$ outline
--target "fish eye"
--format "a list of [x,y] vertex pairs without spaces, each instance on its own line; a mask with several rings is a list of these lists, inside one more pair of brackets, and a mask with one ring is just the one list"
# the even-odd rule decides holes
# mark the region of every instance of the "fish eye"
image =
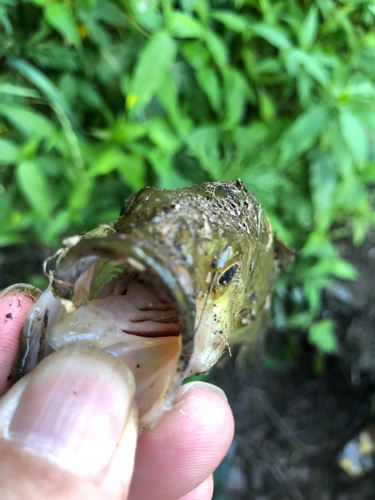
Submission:
[[219,278],[218,283],[223,286],[227,286],[237,273],[239,267],[238,264],[234,264],[236,265],[233,265],[227,269],[221,274]]

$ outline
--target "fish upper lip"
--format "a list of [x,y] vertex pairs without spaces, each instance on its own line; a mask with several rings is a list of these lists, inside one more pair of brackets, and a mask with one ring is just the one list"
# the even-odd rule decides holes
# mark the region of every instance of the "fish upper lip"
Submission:
[[124,333],[140,337],[152,338],[165,337],[170,337],[179,336],[180,332],[160,332],[156,335],[152,332],[143,332],[126,330],[122,330]]

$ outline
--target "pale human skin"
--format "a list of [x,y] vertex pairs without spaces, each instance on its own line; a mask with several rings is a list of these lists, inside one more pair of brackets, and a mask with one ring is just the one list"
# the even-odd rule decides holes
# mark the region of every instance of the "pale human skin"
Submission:
[[[232,412],[221,390],[209,384],[193,383],[184,386],[180,400],[155,428],[145,432],[137,440],[136,421],[133,409],[132,380],[125,368],[120,367],[100,351],[93,349],[88,353],[57,353],[52,361],[47,358],[33,372],[12,387],[7,379],[17,349],[18,337],[32,300],[18,293],[9,293],[0,299],[0,396],[0,464],[0,488],[2,500],[181,500],[208,500],[212,498],[213,488],[212,473],[224,456],[232,440],[234,427]],[[93,422],[97,419],[102,425],[90,428],[85,417],[88,411]]]

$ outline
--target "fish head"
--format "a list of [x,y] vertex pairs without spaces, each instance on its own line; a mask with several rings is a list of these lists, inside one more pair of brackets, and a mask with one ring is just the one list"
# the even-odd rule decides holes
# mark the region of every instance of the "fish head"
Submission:
[[[173,403],[175,393],[186,376],[207,371],[221,356],[233,331],[244,326],[252,314],[255,293],[259,304],[264,302],[272,282],[274,269],[272,236],[268,221],[258,203],[241,181],[224,183],[207,183],[180,189],[144,188],[125,202],[118,219],[88,232],[69,242],[59,257],[50,287],[39,300],[24,329],[29,338],[20,342],[30,350],[30,331],[45,323],[45,314],[54,311],[45,331],[48,346],[54,350],[78,344],[89,344],[106,350],[126,363],[132,371],[136,381],[136,398],[139,410],[141,430],[153,426]],[[41,358],[40,351],[28,358],[22,351],[20,357],[27,362],[19,369],[25,373]]]

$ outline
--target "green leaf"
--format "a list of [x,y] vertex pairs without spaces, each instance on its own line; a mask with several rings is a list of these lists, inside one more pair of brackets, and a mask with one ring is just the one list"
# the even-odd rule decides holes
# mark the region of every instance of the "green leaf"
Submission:
[[335,276],[341,279],[351,280],[355,280],[358,274],[355,268],[347,261],[343,259],[336,258],[330,259],[326,259],[322,258],[324,259],[319,260],[316,264],[309,269],[310,275],[316,277],[328,275]]
[[258,93],[259,101],[259,109],[260,115],[262,119],[265,123],[270,123],[274,120],[276,112],[275,106],[269,94],[269,93],[260,90]]
[[286,68],[289,74],[295,77],[302,66],[304,71],[315,79],[319,83],[324,86],[326,85],[329,79],[329,74],[324,65],[322,60],[314,55],[310,54],[299,49],[291,49],[285,56],[285,62]]
[[93,163],[89,168],[87,172],[89,177],[96,177],[102,175],[106,175],[108,174],[117,168],[120,154],[121,154],[119,150],[115,148],[110,147],[100,155],[96,162]]
[[334,322],[330,319],[324,319],[312,325],[309,330],[308,337],[310,344],[315,345],[317,349],[327,354],[332,354],[337,351],[338,345],[337,338],[334,332]]
[[127,186],[131,187],[133,191],[137,191],[146,185],[146,181],[145,176],[146,170],[144,158],[139,155],[135,153],[132,153],[127,155],[123,154],[120,159],[121,160],[118,166],[118,170],[121,177],[123,181]]
[[315,210],[320,213],[327,215],[326,213],[330,208],[332,200],[332,194],[337,182],[337,175],[332,158],[332,156],[320,154],[314,160],[311,164],[309,169],[310,177],[310,183]]
[[352,155],[353,159],[359,167],[363,167],[368,159],[369,145],[367,137],[361,122],[349,109],[343,108],[340,112],[339,117],[342,134],[347,145]]
[[191,184],[179,174],[173,163],[173,159],[170,155],[162,153],[157,149],[149,153],[148,158],[154,169],[154,170],[158,177],[158,186],[165,188],[187,187]]
[[283,164],[290,161],[306,151],[314,144],[322,130],[328,117],[329,111],[327,105],[318,105],[313,107],[299,117],[291,126],[283,136],[281,149],[281,160]]
[[4,163],[9,164],[15,163],[18,160],[19,156],[19,147],[15,143],[11,141],[6,139],[0,138],[0,163]]
[[317,8],[313,5],[310,9],[304,21],[301,26],[298,34],[299,42],[300,46],[304,49],[310,49],[314,42],[316,37],[318,25],[318,13]]
[[219,132],[217,128],[213,127],[196,127],[191,134],[186,137],[186,141],[189,148],[189,152],[199,160],[201,167],[217,179],[221,176],[222,172],[220,166],[219,137]]
[[130,84],[130,92],[127,97],[127,107],[131,109],[134,105],[142,106],[149,102],[157,92],[173,63],[176,53],[176,44],[169,36],[161,32],[152,37],[143,49],[138,58],[137,64]]
[[341,279],[349,280],[353,280],[357,279],[358,273],[351,263],[343,259],[336,259],[332,261],[330,272],[331,274]]
[[228,29],[234,31],[238,33],[244,33],[249,30],[249,24],[244,16],[230,11],[216,10],[211,13],[211,17],[220,22]]
[[41,97],[39,93],[35,90],[20,86],[4,83],[6,84],[0,84],[0,93],[6,94],[23,97],[39,98]]
[[331,145],[332,151],[332,156],[335,162],[336,169],[344,179],[352,177],[354,169],[355,169],[351,154],[347,145],[343,137],[338,119],[334,118],[329,121],[326,137],[323,140]]
[[24,161],[17,166],[16,171],[16,176],[17,182],[21,191],[28,202],[38,213],[42,219],[48,219],[53,207],[51,190],[49,187],[48,182],[37,161],[28,161]]
[[76,121],[71,110],[60,91],[43,73],[26,61],[13,59],[8,62],[10,66],[18,71],[42,91],[52,104],[59,107],[75,125]]
[[258,23],[256,24],[252,24],[251,28],[254,33],[263,38],[271,44],[281,50],[287,48],[291,47],[291,43],[288,37],[284,33],[283,31],[268,24],[262,23]]
[[304,289],[305,295],[310,307],[310,311],[314,316],[318,313],[321,306],[321,292],[320,288],[316,286],[313,280],[306,279],[304,285]]
[[220,84],[218,76],[215,70],[209,66],[205,66],[198,70],[196,74],[197,79],[201,87],[207,96],[213,109],[216,111],[218,111],[221,105],[221,97]]
[[244,115],[246,99],[246,82],[241,72],[233,69],[232,70],[225,72],[225,93],[226,109],[224,127],[227,128],[232,128],[240,123]]
[[54,133],[54,128],[52,123],[45,117],[41,114],[24,108],[1,104],[0,105],[0,114],[4,115],[11,122],[21,131],[27,136],[40,138],[49,136]]
[[177,38],[201,38],[203,31],[203,27],[199,21],[192,17],[188,15],[178,11],[173,11],[171,18],[169,29],[171,35]]
[[180,132],[185,132],[191,129],[192,123],[183,112],[180,106],[179,107],[177,88],[170,75],[167,75],[158,91],[158,97],[163,105],[173,126]]
[[224,68],[227,66],[229,57],[228,53],[228,49],[226,45],[222,39],[212,31],[206,30],[204,33],[204,37],[208,48],[210,52],[212,57],[219,68]]
[[127,27],[129,24],[126,18],[126,13],[125,9],[122,9],[115,3],[108,0],[98,0],[97,2],[95,14],[99,17],[97,18],[111,25],[122,27]]
[[51,3],[53,2],[47,4],[44,11],[47,22],[57,31],[65,38],[71,43],[76,46],[80,46],[80,39],[76,24],[71,9],[69,5],[65,3]]
[[156,144],[161,151],[167,154],[172,155],[176,153],[179,149],[182,143],[180,139],[176,136],[168,125],[166,120],[160,119],[156,119],[152,121],[150,126],[149,135],[150,139]]

